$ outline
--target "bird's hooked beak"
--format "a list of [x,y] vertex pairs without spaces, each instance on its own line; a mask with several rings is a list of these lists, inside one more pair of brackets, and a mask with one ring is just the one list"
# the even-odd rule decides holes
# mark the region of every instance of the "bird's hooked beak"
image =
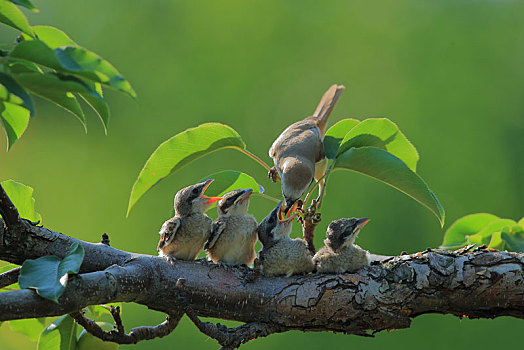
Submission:
[[201,192],[200,197],[204,199],[206,199],[208,200],[203,203],[207,204],[211,204],[218,201],[222,199],[222,197],[209,197],[204,195],[204,193],[212,182],[214,181],[214,179],[210,179],[204,182],[204,186]]

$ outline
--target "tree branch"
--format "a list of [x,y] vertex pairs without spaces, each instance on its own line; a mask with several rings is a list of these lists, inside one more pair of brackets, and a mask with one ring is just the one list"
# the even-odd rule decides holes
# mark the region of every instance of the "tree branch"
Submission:
[[5,225],[7,227],[19,225],[21,220],[18,212],[16,208],[9,198],[1,185],[0,186],[0,215],[3,217]]
[[20,273],[21,267],[17,267],[10,270],[0,274],[0,289],[15,283],[18,281],[18,277]]
[[[454,252],[435,250],[389,258],[360,270],[357,274],[312,274],[299,276],[267,278],[246,267],[222,267],[206,261],[177,261],[172,265],[159,257],[136,254],[118,250],[103,244],[95,244],[79,241],[86,251],[80,274],[71,276],[58,304],[40,297],[32,290],[27,289],[0,293],[0,321],[71,314],[92,333],[106,340],[128,342],[166,334],[167,330],[175,326],[184,311],[201,331],[216,339],[226,348],[233,348],[250,339],[288,330],[319,331],[330,331],[369,336],[381,330],[407,328],[413,318],[426,313],[438,313],[475,318],[492,318],[500,316],[524,317],[524,254],[478,249],[470,251],[471,247]],[[20,264],[26,259],[52,254],[62,257],[75,239],[22,220],[20,225],[13,227],[0,224],[0,259]],[[86,306],[112,302],[134,302],[176,317],[161,326],[146,328],[140,337],[131,334],[141,334],[137,329],[125,335],[122,326],[110,336],[97,330],[77,312]],[[199,316],[241,321],[247,324],[233,329],[199,321]]]

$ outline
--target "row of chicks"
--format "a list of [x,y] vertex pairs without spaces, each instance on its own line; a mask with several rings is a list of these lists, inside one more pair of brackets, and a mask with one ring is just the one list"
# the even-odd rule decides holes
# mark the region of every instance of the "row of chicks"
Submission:
[[[255,258],[255,244],[258,238],[264,247],[258,254],[264,276],[287,276],[312,272],[329,273],[353,272],[369,264],[369,253],[353,243],[357,234],[370,219],[341,219],[331,222],[326,233],[325,246],[312,257],[304,241],[298,238],[291,240],[292,221],[299,215],[297,212],[284,216],[281,202],[258,224],[255,218],[247,213],[252,190],[235,190],[227,193],[222,197],[210,197],[203,195],[213,179],[181,189],[176,195],[174,201],[175,216],[164,223],[160,231],[161,237],[157,247],[159,254],[171,262],[176,259],[185,260],[194,260],[200,254],[203,245],[209,259],[216,263],[224,263],[232,265],[251,265]],[[214,222],[204,212],[215,202],[217,202],[218,217]]]

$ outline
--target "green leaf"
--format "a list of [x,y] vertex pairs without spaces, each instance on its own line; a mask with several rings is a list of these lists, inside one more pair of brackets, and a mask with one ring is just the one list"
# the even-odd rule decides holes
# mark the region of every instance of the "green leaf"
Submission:
[[59,61],[66,70],[77,74],[88,79],[108,85],[116,89],[128,93],[131,97],[136,97],[136,94],[129,83],[110,63],[94,53],[86,49],[79,47],[70,47],[59,47],[54,50]]
[[31,221],[36,222],[41,221],[41,215],[35,211],[35,200],[33,197],[33,188],[12,180],[7,180],[0,183],[0,184],[17,209],[21,217]]
[[34,37],[34,33],[25,16],[13,3],[7,0],[0,0],[0,22],[19,30],[27,34],[32,37]]
[[122,303],[108,303],[110,304],[98,305],[93,305],[87,306],[87,310],[90,315],[93,319],[99,319],[103,314],[111,315],[110,308],[111,306],[116,307],[120,307],[121,310],[122,308]]
[[[83,330],[80,335],[78,341],[78,345],[77,350],[90,350],[94,349],[99,350],[115,350],[119,348],[119,344],[112,342],[106,342],[94,336],[87,332],[88,331]],[[104,330],[109,331],[114,329],[114,326],[112,324],[105,322],[95,322]]]
[[13,145],[22,135],[25,131],[28,125],[30,116],[30,111],[27,109],[21,106],[6,102],[0,102],[0,121],[5,131],[7,138],[8,143],[7,150],[9,150]]
[[41,333],[37,347],[38,350],[75,350],[77,345],[76,332],[76,323],[72,317],[68,315],[61,317],[52,323]]
[[325,135],[324,140],[324,146],[326,157],[329,159],[333,159],[337,156],[340,145],[346,134],[361,121],[349,118],[341,120],[328,129]]
[[147,161],[134,184],[132,189],[128,207],[127,214],[140,197],[155,185],[163,179],[193,161],[216,151],[227,148],[233,148],[243,151],[246,147],[244,142],[236,131],[230,127],[226,125],[218,123],[206,123],[193,128],[188,129],[172,137],[163,143],[155,150]]
[[[256,182],[254,178],[242,172],[230,170],[226,170],[209,175],[198,181],[202,182],[209,179],[214,179],[214,180],[206,191],[206,195],[211,196],[221,196],[228,192],[238,189],[252,189],[254,194],[260,194],[264,192],[264,188]],[[216,202],[208,208],[210,209],[216,207]]]
[[30,288],[35,289],[40,296],[58,303],[58,299],[62,294],[67,283],[69,273],[77,274],[79,270],[84,257],[84,249],[78,242],[74,242],[69,249],[63,260],[55,256],[47,256],[41,257],[35,260],[27,260],[23,263],[19,279],[19,284],[21,288]]
[[524,217],[522,218],[518,221],[518,225],[522,227],[524,227]]
[[439,247],[442,249],[457,249],[468,244],[468,237],[475,234],[492,222],[499,220],[499,217],[486,213],[477,213],[475,214],[467,215],[455,221],[446,231],[442,245]]
[[103,93],[102,88],[100,83],[94,83],[92,89],[93,87],[98,94],[86,93],[79,93],[78,95],[86,101],[91,108],[96,112],[100,119],[104,127],[105,134],[107,135],[107,129],[110,116],[109,107],[107,103],[103,98]]
[[27,319],[13,320],[9,321],[10,328],[14,331],[21,333],[25,335],[33,341],[37,341],[45,326],[45,318],[30,318],[32,319]]
[[[30,111],[31,115],[35,114],[34,113],[34,105],[32,99],[25,89],[18,84],[12,77],[4,73],[0,72],[0,83],[6,88],[9,93],[14,95],[23,101],[22,105]],[[8,98],[3,101],[11,102]],[[21,104],[16,102],[15,102],[17,104]]]
[[493,233],[502,231],[506,226],[510,227],[517,223],[513,220],[509,219],[498,219],[491,222],[485,226],[479,231],[475,234],[468,237],[468,243],[489,244],[491,237]]
[[87,133],[87,128],[85,116],[81,107],[78,101],[73,93],[69,92],[47,92],[44,90],[38,93],[34,92],[36,94],[49,101],[54,103],[68,111],[78,118],[84,127],[84,128]]
[[400,159],[413,171],[416,172],[416,167],[419,157],[418,153],[415,148],[402,132],[401,132],[396,124],[386,118],[371,118],[363,121],[354,127],[346,134],[341,143],[337,157],[352,147],[356,148],[369,146],[379,148],[388,152]]
[[444,210],[436,197],[420,176],[407,167],[405,163],[395,156],[383,150],[373,147],[362,147],[360,148],[351,148],[338,156],[334,164],[335,169],[349,170],[361,173],[379,180],[397,189],[406,194],[425,206],[436,215],[442,226],[445,218]]
[[[51,26],[41,25],[37,25],[32,27],[38,39],[46,44],[49,48],[53,49],[57,48],[61,46],[78,46],[66,33],[56,28]],[[26,35],[22,35],[24,40],[31,40],[31,38]]]
[[502,240],[505,242],[505,248],[509,251],[524,253],[524,231],[517,231],[519,232],[504,233],[504,231],[501,235]]
[[503,250],[504,250],[505,244],[501,237],[502,232],[494,232],[491,236],[490,243],[489,241],[488,247],[492,249]]
[[80,79],[69,75],[61,75],[54,73],[48,73],[42,74],[35,72],[23,73],[15,76],[16,81],[25,87],[35,92],[40,93],[43,91],[52,92],[74,92],[91,93],[97,95],[97,92],[92,89],[89,85]]
[[54,51],[42,41],[38,40],[24,40],[17,45],[10,54],[9,57],[13,59],[19,59],[24,60],[38,64],[60,71],[64,69],[58,60]]
[[39,11],[30,1],[26,0],[8,0],[11,2],[18,5],[29,9],[35,12],[39,12]]

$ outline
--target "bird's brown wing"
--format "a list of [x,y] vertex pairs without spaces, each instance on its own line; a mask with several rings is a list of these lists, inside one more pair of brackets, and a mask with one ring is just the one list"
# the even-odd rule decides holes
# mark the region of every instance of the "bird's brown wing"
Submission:
[[313,117],[317,118],[317,124],[323,137],[325,135],[325,131],[328,119],[340,95],[345,88],[343,85],[335,85],[337,84],[331,86],[323,96],[313,115]]
[[204,247],[204,250],[207,250],[213,247],[220,235],[223,231],[225,229],[226,225],[225,219],[221,218],[216,219],[212,224],[210,236]]
[[181,221],[180,217],[174,217],[166,221],[165,221],[159,233],[161,237],[158,244],[157,249],[158,250],[168,245],[173,240],[178,229],[180,227]]

